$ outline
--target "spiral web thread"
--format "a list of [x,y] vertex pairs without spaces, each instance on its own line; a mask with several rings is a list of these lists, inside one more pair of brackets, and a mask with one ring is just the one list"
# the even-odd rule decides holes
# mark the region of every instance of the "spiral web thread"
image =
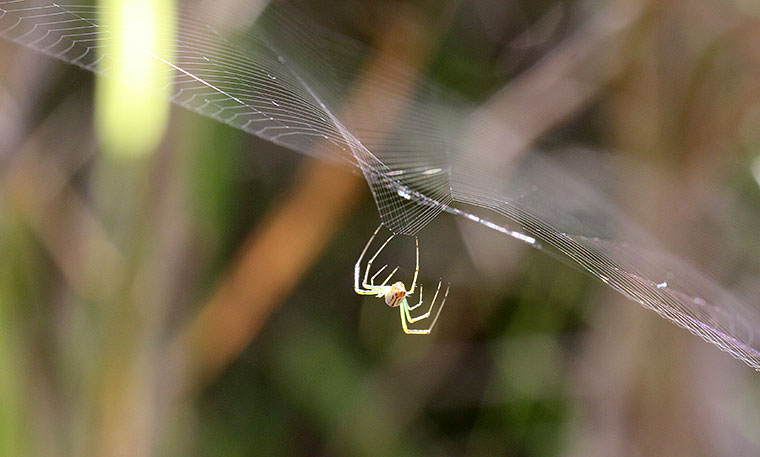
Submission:
[[[482,157],[499,157],[499,144],[472,142],[473,137],[498,137],[498,122],[480,122],[473,129],[474,107],[419,77],[410,94],[406,83],[411,73],[401,64],[385,61],[379,78],[365,80],[362,88],[401,107],[391,125],[373,126],[354,121],[357,116],[344,106],[369,50],[354,41],[313,24],[295,12],[274,3],[247,30],[228,30],[221,24],[180,11],[176,24],[157,24],[164,40],[170,40],[175,53],[171,59],[160,58],[171,78],[171,102],[296,151],[359,168],[367,179],[384,223],[395,233],[415,234],[442,211],[464,217],[530,245],[595,276],[615,290],[760,370],[760,314],[691,266],[667,254],[588,187],[537,154],[530,154],[508,163],[487,163]],[[64,61],[107,76],[113,65],[112,49],[118,37],[104,25],[116,11],[82,1],[0,0],[0,33],[2,37]],[[621,241],[618,232],[626,232],[626,241]]]

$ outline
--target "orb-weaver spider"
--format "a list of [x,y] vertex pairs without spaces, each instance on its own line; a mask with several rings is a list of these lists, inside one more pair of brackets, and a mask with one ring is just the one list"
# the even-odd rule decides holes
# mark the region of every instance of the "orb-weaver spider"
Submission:
[[369,248],[383,225],[381,222],[370,238],[356,262],[354,276],[354,288],[356,293],[362,295],[373,295],[379,298],[383,297],[387,305],[391,307],[399,307],[402,327],[405,334],[430,334],[436,323],[445,303],[451,285],[447,285],[441,304],[429,327],[421,329],[410,329],[407,325],[429,318],[441,288],[440,279],[428,312],[412,318],[411,312],[422,305],[422,285],[420,285],[420,298],[418,303],[410,307],[406,298],[413,295],[416,287],[419,270],[419,242],[415,235],[416,255],[416,265],[412,284],[410,289],[406,290],[403,282],[399,281],[391,285],[387,285],[391,278],[399,270],[398,266],[389,274],[381,284],[375,285],[374,281],[388,265],[382,266],[370,279],[369,275],[372,264],[379,254],[394,237],[394,233],[385,241],[370,259],[367,265],[360,285],[361,263]]

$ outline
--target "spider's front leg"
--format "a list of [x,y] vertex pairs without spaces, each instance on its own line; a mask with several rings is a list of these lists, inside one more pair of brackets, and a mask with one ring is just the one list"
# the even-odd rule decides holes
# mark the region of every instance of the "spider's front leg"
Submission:
[[383,224],[381,223],[375,230],[362,251],[355,265],[354,278],[354,289],[357,294],[364,295],[373,295],[377,293],[376,289],[366,284],[366,274],[360,288],[361,263],[371,244],[379,232]]
[[356,294],[363,295],[372,295],[377,293],[376,290],[367,289],[360,287],[359,281],[360,271],[360,264],[358,261],[355,267],[354,280],[354,289]]
[[416,264],[414,276],[413,281],[410,288],[408,292],[409,295],[413,295],[416,287],[418,277],[419,269],[419,240],[415,235]]
[[[376,272],[368,282],[368,280],[371,269],[373,263],[380,253],[394,237],[396,235],[391,235],[380,247],[370,259],[367,264],[364,274],[362,284],[364,288],[368,289],[376,287],[374,283],[374,279],[387,265],[382,267],[377,273]],[[399,268],[397,266],[384,282],[385,285]],[[371,243],[380,227],[379,226],[375,233],[370,239],[369,244]],[[370,246],[368,244],[365,248],[365,250]]]
[[387,265],[385,265],[377,271],[371,278],[369,283],[371,288],[381,289],[387,285],[393,275],[398,271],[399,267],[397,266],[386,278],[380,285],[376,286],[374,282],[375,278],[380,275],[382,271],[384,271]]

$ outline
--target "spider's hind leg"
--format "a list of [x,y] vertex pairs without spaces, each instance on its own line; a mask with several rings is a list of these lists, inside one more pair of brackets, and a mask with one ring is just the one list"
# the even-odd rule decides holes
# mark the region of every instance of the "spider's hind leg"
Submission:
[[[450,285],[448,284],[439,308],[429,327],[421,329],[409,329],[407,322],[411,324],[424,319],[429,318],[441,287],[441,283],[439,280],[439,284],[430,307],[429,311],[419,316],[412,318],[409,312],[411,308],[406,301],[403,302],[401,308],[401,318],[403,331],[408,334],[430,334],[437,322],[446,301],[450,289]],[[421,300],[414,308],[419,307],[423,301]]]
[[412,311],[418,308],[422,305],[423,301],[423,296],[422,291],[423,293],[422,285],[420,285],[420,289],[419,298],[420,296],[418,303],[413,306],[408,307],[409,311]]
[[[431,302],[429,310],[427,312],[415,317],[411,317],[411,313],[407,312],[407,318],[409,323],[414,323],[420,321],[429,317],[432,311],[438,296],[440,290],[441,284],[440,280],[437,289]],[[413,307],[409,307],[407,311],[411,311],[422,305],[422,293],[420,293],[420,301]]]

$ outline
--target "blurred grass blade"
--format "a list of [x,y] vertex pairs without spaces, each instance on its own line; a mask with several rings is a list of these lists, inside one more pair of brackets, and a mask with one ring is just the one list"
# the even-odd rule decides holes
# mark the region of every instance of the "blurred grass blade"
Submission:
[[99,59],[99,65],[107,65],[110,76],[98,76],[96,95],[96,123],[100,140],[105,150],[111,153],[124,156],[143,155],[154,149],[160,140],[167,124],[171,73],[167,71],[167,62],[172,62],[175,8],[173,0],[102,0],[99,20],[110,33],[101,36],[101,41],[107,51],[106,59]]

